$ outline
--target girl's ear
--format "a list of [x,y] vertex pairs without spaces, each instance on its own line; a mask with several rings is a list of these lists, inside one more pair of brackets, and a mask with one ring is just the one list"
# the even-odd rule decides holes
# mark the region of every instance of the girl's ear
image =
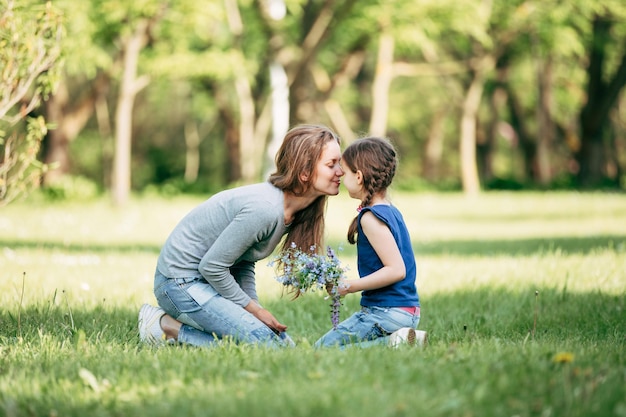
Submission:
[[356,176],[357,184],[362,185],[363,181],[363,175],[361,170],[357,170],[356,172]]
[[307,183],[309,179],[309,173],[305,172],[301,172],[303,173],[300,173],[300,179],[303,183]]

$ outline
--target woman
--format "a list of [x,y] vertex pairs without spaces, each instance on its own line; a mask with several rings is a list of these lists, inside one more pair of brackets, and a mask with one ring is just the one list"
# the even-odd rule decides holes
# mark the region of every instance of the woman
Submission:
[[340,166],[341,152],[338,138],[327,126],[303,125],[294,128],[287,133],[275,159],[276,169],[267,182],[234,188],[216,194],[190,212],[172,231],[160,253],[155,274],[154,291],[159,307],[143,305],[139,314],[139,331],[141,340],[150,344],[159,345],[165,342],[190,344],[196,346],[212,346],[228,337],[236,342],[275,346],[294,345],[285,332],[287,327],[259,304],[256,290],[254,264],[272,253],[286,233],[282,250],[294,243],[300,248],[323,247],[324,213],[328,196],[338,194],[343,171]]

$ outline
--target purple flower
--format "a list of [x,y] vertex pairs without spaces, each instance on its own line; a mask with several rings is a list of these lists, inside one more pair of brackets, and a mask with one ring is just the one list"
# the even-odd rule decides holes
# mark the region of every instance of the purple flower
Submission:
[[341,266],[341,262],[336,256],[335,251],[329,246],[326,251],[326,255],[317,254],[315,246],[310,247],[310,254],[299,250],[293,241],[289,248],[274,259],[270,261],[269,265],[275,267],[277,272],[276,280],[285,286],[292,288],[298,296],[310,291],[320,290],[327,291],[327,286],[331,285],[330,295],[332,300],[331,307],[331,321],[335,330],[339,322],[340,309],[342,304],[338,291],[338,287],[343,280],[347,269]]

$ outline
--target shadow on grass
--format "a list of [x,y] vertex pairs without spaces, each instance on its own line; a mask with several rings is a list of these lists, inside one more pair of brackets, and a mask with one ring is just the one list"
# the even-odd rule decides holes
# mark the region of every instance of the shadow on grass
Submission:
[[[588,220],[591,215],[599,215],[599,213],[593,213],[593,211],[581,210],[576,212],[570,211],[564,212],[555,208],[555,211],[534,210],[506,211],[499,211],[496,209],[473,212],[445,211],[443,212],[428,212],[427,217],[434,220],[444,221],[448,220],[465,222],[469,223],[484,222],[492,223],[495,222],[502,222],[543,221],[547,222],[568,220],[570,222],[575,222],[581,220]],[[607,207],[603,207],[602,216],[618,219],[626,217],[626,209],[623,204]],[[517,203],[511,202],[512,206]]]
[[[416,255],[448,255],[469,256],[480,255],[498,255],[525,256],[534,254],[551,253],[558,251],[573,254],[587,254],[599,250],[608,250],[618,252],[626,252],[626,235],[595,235],[583,237],[577,236],[516,239],[488,239],[456,240],[440,240],[428,242],[414,240],[412,244]],[[329,243],[332,248],[341,248],[339,255],[356,256],[356,247],[343,242],[333,240]]]
[[[626,236],[620,235],[597,235],[585,237],[575,236],[570,237],[521,239],[467,240],[434,241],[432,242],[414,241],[413,246],[417,255],[491,255],[495,254],[510,255],[527,255],[539,253],[548,253],[558,251],[587,254],[597,250],[610,250],[618,252],[626,252]],[[71,252],[117,253],[142,252],[158,254],[161,246],[142,243],[116,244],[88,243],[66,243],[54,241],[0,240],[0,247],[7,247],[14,250],[21,249],[44,250],[59,250]],[[356,255],[356,247],[345,242],[332,240],[328,244],[335,249],[340,248],[339,253],[348,256]]]
[[417,254],[430,255],[491,255],[495,254],[512,255],[528,255],[540,253],[551,253],[557,251],[586,254],[598,250],[610,250],[618,252],[626,252],[626,236],[616,235],[596,235],[598,236],[577,237],[542,238],[502,240],[461,240],[426,242],[413,242],[414,249]]
[[114,244],[94,243],[65,243],[57,241],[50,241],[6,240],[0,239],[0,248],[5,247],[15,250],[21,249],[38,250],[56,250],[68,252],[83,252],[106,253],[135,253],[142,252],[158,254],[161,248],[161,245],[154,245],[143,243]]
[[0,345],[2,339],[9,340],[22,339],[26,342],[31,342],[35,343],[45,338],[63,343],[113,343],[118,344],[130,342],[134,344],[138,342],[137,318],[138,312],[128,308],[122,308],[110,306],[99,306],[85,310],[75,306],[57,305],[51,301],[25,307],[19,310],[13,309],[9,311],[5,310],[0,311]]
[[565,288],[528,288],[513,292],[503,288],[484,287],[471,291],[461,291],[435,295],[422,303],[422,319],[419,327],[430,332],[433,340],[449,342],[470,341],[474,339],[497,338],[506,343],[517,343],[531,338],[571,345],[584,341],[588,342],[613,341],[626,345],[626,299],[622,296],[603,293],[599,290],[595,292],[570,292]]
[[[564,342],[617,340],[626,345],[626,297],[600,292],[570,292],[565,288],[529,288],[512,291],[504,288],[481,287],[474,290],[435,294],[422,302],[422,317],[418,328],[428,330],[432,342],[455,343],[469,340],[498,338],[507,343],[519,343],[530,334],[534,337],[558,340]],[[20,311],[0,309],[0,345],[9,338],[20,337],[34,342],[45,336],[62,342],[75,342],[76,334],[81,333],[85,342],[138,345],[137,316],[139,306],[125,307],[102,305],[87,309],[45,302],[32,306],[27,306]],[[268,300],[263,304],[281,321],[289,326],[289,332],[296,341],[308,340],[311,344],[331,328],[329,303],[321,294],[311,293],[294,300],[285,297]],[[345,299],[341,314],[342,320],[359,309],[359,297]]]
[[[327,415],[357,416],[452,415],[543,415],[540,410],[566,410],[549,413],[555,416],[611,415],[624,400],[623,381],[626,315],[625,297],[594,292],[572,293],[565,289],[543,288],[536,297],[534,289],[485,288],[434,295],[424,302],[421,328],[429,332],[429,347],[424,351],[378,348],[362,350],[312,352],[308,346],[330,328],[328,301],[312,293],[293,301],[278,298],[264,304],[286,325],[299,347],[278,352],[246,347],[217,349],[151,348],[139,343],[136,326],[138,306],[104,306],[70,309],[50,302],[22,309],[18,326],[17,311],[0,310],[0,386],[17,388],[0,395],[0,415],[129,416],[266,416],[304,416]],[[404,404],[416,395],[416,386],[428,391],[410,404],[411,413],[386,413],[385,403]],[[552,358],[559,352],[576,354],[576,372],[565,366],[557,368]],[[452,391],[459,404],[457,413],[444,408],[434,413],[433,407],[446,401]],[[353,399],[370,396],[376,391],[376,401],[356,408]],[[346,317],[358,308],[358,297],[352,297],[344,307]],[[565,378],[572,392],[587,392],[573,402],[570,390],[563,391],[561,381]],[[475,387],[483,384],[486,395],[477,399]],[[526,404],[537,404],[537,413],[528,413]],[[583,391],[591,380],[594,390]],[[574,406],[581,409],[581,413],[569,413]],[[422,406],[427,397],[435,398]]]
[[[422,302],[422,315],[419,328],[428,331],[433,342],[454,343],[466,340],[500,338],[506,343],[517,343],[522,341],[531,333],[535,338],[554,339],[568,343],[583,340],[593,340],[598,341],[618,338],[622,344],[626,344],[626,297],[599,292],[570,292],[566,289],[542,288],[529,288],[512,291],[504,288],[482,287],[471,291],[458,291],[450,293],[439,293]],[[265,305],[290,328],[290,333],[296,340],[305,338],[312,343],[330,328],[330,312],[328,301],[312,293],[292,301],[287,298],[272,300]],[[352,297],[344,300],[341,317],[342,321],[359,308],[359,297]]]

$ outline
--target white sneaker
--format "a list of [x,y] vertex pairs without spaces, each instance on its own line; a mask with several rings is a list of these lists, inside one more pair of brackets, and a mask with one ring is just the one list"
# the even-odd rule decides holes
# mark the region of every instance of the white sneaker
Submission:
[[160,323],[160,319],[166,314],[164,310],[159,307],[155,307],[148,304],[144,304],[139,311],[138,321],[139,335],[141,341],[151,345],[158,346],[165,344],[165,334],[162,329]]
[[403,344],[407,344],[410,346],[425,346],[427,343],[427,332],[406,327],[398,330],[390,335],[389,344],[392,347],[396,348]]

